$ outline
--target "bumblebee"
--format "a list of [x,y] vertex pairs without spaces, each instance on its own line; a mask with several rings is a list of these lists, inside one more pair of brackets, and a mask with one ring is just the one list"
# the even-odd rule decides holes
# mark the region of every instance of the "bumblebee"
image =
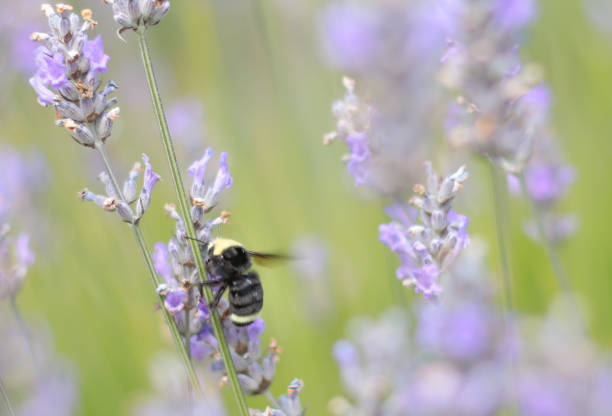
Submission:
[[213,287],[219,286],[215,296],[209,307],[213,308],[217,306],[225,291],[229,291],[228,298],[231,311],[230,320],[237,326],[247,326],[259,317],[263,304],[263,289],[257,272],[252,270],[252,259],[259,264],[264,264],[276,260],[286,260],[286,256],[248,251],[237,241],[221,238],[217,238],[208,243],[205,248],[207,252],[205,267],[208,275],[215,279],[201,282],[200,291],[204,285]]

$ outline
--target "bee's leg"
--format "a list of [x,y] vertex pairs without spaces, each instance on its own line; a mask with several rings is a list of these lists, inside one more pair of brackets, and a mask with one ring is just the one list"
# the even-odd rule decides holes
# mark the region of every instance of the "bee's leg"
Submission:
[[227,283],[222,279],[220,280],[211,280],[201,281],[197,283],[198,288],[201,299],[204,299],[203,288],[205,286],[211,286],[224,285]]
[[212,301],[208,306],[210,311],[216,308],[227,288],[227,285],[224,285],[219,288]]
[[209,281],[199,282],[198,286],[201,298],[201,299],[205,299],[203,292],[203,288],[205,285],[207,286],[222,285],[215,294],[214,298],[208,305],[209,309],[213,309],[216,308],[227,288],[227,283],[223,280],[218,281]]

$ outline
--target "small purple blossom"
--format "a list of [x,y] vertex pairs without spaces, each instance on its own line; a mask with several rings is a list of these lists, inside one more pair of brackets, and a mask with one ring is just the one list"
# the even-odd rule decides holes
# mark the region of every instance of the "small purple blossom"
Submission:
[[165,244],[161,242],[157,242],[154,246],[152,257],[154,264],[155,272],[161,276],[167,281],[172,281],[172,270],[170,264],[170,255],[167,248]]
[[191,190],[191,196],[194,207],[199,207],[205,213],[211,210],[217,205],[220,194],[224,188],[229,189],[233,184],[233,180],[228,168],[227,160],[228,156],[226,152],[221,153],[219,159],[219,166],[212,186],[208,185],[205,180],[206,167],[213,154],[212,148],[207,148],[203,157],[199,160],[195,162],[189,167],[188,172],[193,179]]
[[90,40],[86,41],[83,47],[83,54],[85,58],[89,60],[91,68],[90,70],[100,73],[104,73],[107,71],[107,67],[110,57],[104,54],[104,47],[102,41],[101,35],[98,35],[94,40]]
[[496,0],[495,11],[494,13],[496,21],[505,29],[510,30],[515,30],[520,28],[531,22],[535,17],[537,10],[537,6],[535,0]]
[[468,176],[464,166],[445,178],[440,178],[428,162],[427,188],[421,185],[414,186],[417,195],[409,201],[419,210],[418,217],[402,203],[390,206],[385,211],[397,221],[386,224],[381,224],[379,228],[379,239],[401,258],[401,264],[396,273],[398,278],[407,286],[413,286],[427,298],[433,298],[440,294],[442,289],[438,282],[440,274],[451,268],[460,253],[469,243],[469,236],[467,232],[468,218],[451,210],[451,202]]
[[44,85],[50,85],[54,88],[58,89],[67,86],[69,83],[66,74],[67,69],[65,63],[65,59],[61,53],[54,53],[53,55],[49,55],[48,48],[40,47],[36,50],[35,63],[37,68],[36,77],[39,78]]
[[321,18],[321,25],[323,41],[327,58],[333,65],[345,70],[357,70],[362,69],[370,63],[378,49],[380,40],[379,28],[380,20],[377,16],[375,7],[364,4],[358,4],[345,2],[328,5],[323,11]]

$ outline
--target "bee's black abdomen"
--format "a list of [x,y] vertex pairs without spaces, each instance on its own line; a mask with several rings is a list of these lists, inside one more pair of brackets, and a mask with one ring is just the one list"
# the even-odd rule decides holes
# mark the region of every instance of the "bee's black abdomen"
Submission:
[[232,320],[236,325],[241,326],[248,325],[256,319],[263,306],[263,289],[258,276],[256,272],[252,271],[235,279],[231,283],[229,289],[229,302],[231,306]]

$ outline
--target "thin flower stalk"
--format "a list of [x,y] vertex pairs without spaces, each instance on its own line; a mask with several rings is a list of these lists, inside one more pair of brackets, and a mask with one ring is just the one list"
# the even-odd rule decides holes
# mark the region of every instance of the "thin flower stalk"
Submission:
[[537,228],[537,235],[539,240],[545,249],[557,280],[563,291],[567,292],[571,292],[571,287],[567,276],[562,265],[555,248],[545,229],[544,223],[541,212],[528,189],[524,174],[519,175],[522,191],[529,204],[533,216],[533,220]]
[[0,377],[0,393],[2,396],[4,403],[5,401],[5,406],[10,416],[15,416],[12,405],[5,388],[2,380]]
[[[159,91],[156,81],[145,33],[145,26],[141,25],[137,28],[140,51],[146,77],[153,104],[153,108],[159,125],[163,147],[167,158],[176,192],[179,205],[179,211],[182,218],[191,218],[189,203],[182,180],[166,118],[163,108]],[[234,396],[238,407],[242,415],[246,416],[249,414],[244,394],[241,388],[235,368],[219,316],[212,312],[211,319],[215,334]],[[192,221],[184,221],[188,243],[191,249],[200,281],[207,280],[207,274],[198,242],[193,239],[197,238]],[[213,294],[210,288],[204,287],[203,292],[208,303],[212,302]]]
[[[111,80],[102,89],[100,75],[106,72],[110,57],[104,53],[104,48],[100,36],[90,41],[88,32],[97,26],[90,9],[84,9],[80,16],[73,12],[73,6],[58,3],[55,7],[44,3],[41,9],[49,20],[50,33],[36,32],[31,35],[32,40],[39,43],[35,59],[36,72],[29,82],[38,96],[38,102],[43,106],[52,106],[56,112],[56,125],[65,127],[75,141],[83,146],[96,149],[104,164],[106,172],[101,173],[99,178],[106,188],[106,195],[98,195],[86,189],[79,193],[81,199],[93,202],[107,211],[116,212],[124,222],[128,223],[133,231],[150,278],[156,288],[158,283],[144,237],[138,224],[150,204],[153,189],[160,178],[153,170],[146,155],[142,155],[145,166],[144,181],[141,191],[137,192],[136,178],[140,169],[139,163],[135,164],[123,188],[119,186],[103,146],[111,135],[113,125],[120,112],[116,98],[110,96],[118,86]],[[200,390],[199,382],[187,353],[182,343],[173,320],[164,311],[166,320],[186,367],[188,375],[195,390]]]
[[499,174],[495,165],[487,162],[489,169],[489,173],[491,180],[491,186],[493,202],[497,242],[501,265],[502,273],[503,293],[506,312],[506,318],[509,319],[509,313],[513,308],[512,272],[510,268],[509,253],[507,245],[506,227],[507,211],[505,208],[507,205],[507,200],[504,187],[499,178]]

